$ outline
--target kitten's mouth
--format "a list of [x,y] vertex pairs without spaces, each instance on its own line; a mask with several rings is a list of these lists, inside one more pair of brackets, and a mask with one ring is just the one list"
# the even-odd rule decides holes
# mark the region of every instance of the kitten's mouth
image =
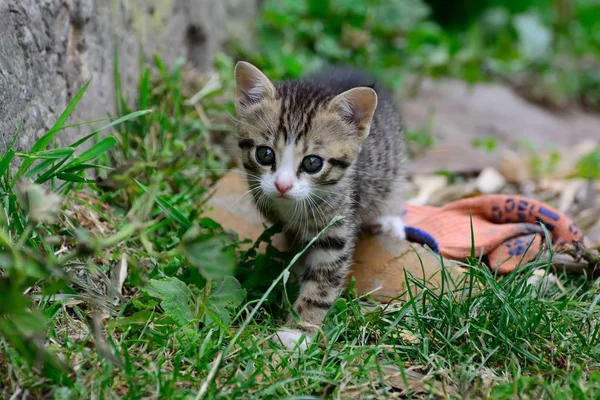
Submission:
[[293,197],[290,197],[289,194],[273,193],[268,197],[270,197],[275,200],[279,200],[288,201],[294,200]]

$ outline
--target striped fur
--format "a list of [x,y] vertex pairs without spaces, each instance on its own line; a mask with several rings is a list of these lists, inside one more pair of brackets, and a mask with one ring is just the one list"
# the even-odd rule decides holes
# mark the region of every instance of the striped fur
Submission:
[[[256,206],[267,221],[282,224],[290,239],[300,246],[304,245],[323,229],[335,215],[346,217],[318,240],[304,257],[300,292],[294,306],[307,333],[312,334],[321,323],[327,311],[341,292],[351,264],[356,238],[361,228],[381,225],[383,216],[392,216],[392,222],[398,221],[397,230],[401,231],[402,190],[404,181],[405,148],[400,116],[390,96],[378,86],[374,80],[360,71],[344,70],[331,70],[300,80],[274,84],[260,71],[248,63],[241,62],[236,65],[238,129],[242,161]],[[305,173],[301,164],[304,157],[309,155],[319,156],[323,161],[323,169],[314,174]],[[272,165],[261,165],[255,151],[260,146],[267,146],[275,152],[275,160]],[[279,196],[273,185],[286,178],[293,187],[290,200]],[[287,176],[282,171],[288,167]]]

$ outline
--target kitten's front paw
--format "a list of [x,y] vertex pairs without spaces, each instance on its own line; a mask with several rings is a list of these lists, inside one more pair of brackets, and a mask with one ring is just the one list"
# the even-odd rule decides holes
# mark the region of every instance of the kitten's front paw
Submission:
[[376,219],[376,226],[380,232],[391,234],[397,238],[402,240],[406,239],[405,226],[404,222],[400,216],[382,216]]
[[272,337],[274,341],[286,347],[287,349],[292,350],[298,348],[302,351],[305,351],[311,341],[311,339],[306,332],[301,331],[297,329],[286,328],[282,328]]

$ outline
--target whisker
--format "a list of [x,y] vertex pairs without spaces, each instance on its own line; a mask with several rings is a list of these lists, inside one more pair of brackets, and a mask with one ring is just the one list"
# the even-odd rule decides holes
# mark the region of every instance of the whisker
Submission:
[[[319,207],[317,208],[322,217],[322,219],[323,229],[328,223],[330,218],[327,218],[325,211]],[[339,214],[338,210],[334,208],[331,204],[327,203],[328,206],[333,210],[335,214]],[[315,203],[316,205],[316,200]]]
[[[315,224],[317,229],[320,230],[326,218],[323,212],[317,204],[315,200],[311,197],[307,197],[307,199],[311,205],[315,206],[310,208],[313,215],[313,219],[315,220]],[[314,210],[316,209],[317,210],[317,214],[316,216]]]
[[[337,208],[333,206],[330,202],[323,197],[319,196],[317,193],[313,192],[313,195],[323,202],[326,205],[330,208],[331,208],[334,213],[339,213],[339,207]],[[349,196],[348,198],[350,199]]]
[[[325,192],[326,194],[330,194],[343,197],[357,205],[361,207],[362,207],[362,204],[351,196],[343,193],[339,191],[331,190],[326,190],[315,188],[313,188],[314,191]],[[323,200],[325,199],[321,198],[319,199]]]
[[262,188],[259,186],[252,188],[241,195],[231,204],[231,206],[235,206],[243,197],[249,194],[253,194],[256,190],[260,190]]

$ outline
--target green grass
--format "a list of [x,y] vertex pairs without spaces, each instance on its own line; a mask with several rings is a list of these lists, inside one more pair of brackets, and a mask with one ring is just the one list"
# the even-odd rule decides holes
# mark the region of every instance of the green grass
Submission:
[[[600,46],[599,23],[600,3],[596,0],[563,0],[554,2],[534,0],[463,1],[459,4],[446,5],[444,1],[404,0],[266,0],[261,5],[259,17],[254,25],[256,42],[243,41],[234,47],[241,58],[251,61],[273,78],[294,78],[315,70],[326,64],[348,64],[367,69],[390,86],[412,95],[423,77],[451,76],[472,83],[482,81],[497,81],[510,85],[530,101],[555,109],[562,109],[576,106],[594,110],[600,109]],[[438,20],[449,22],[454,19],[462,21],[451,29],[443,29]]]
[[[170,71],[157,59],[158,78],[146,70],[142,76],[137,104],[129,106],[118,92],[118,116],[109,120],[102,140],[94,133],[67,148],[49,148],[53,140],[63,129],[84,88],[53,127],[29,152],[8,151],[0,162],[0,196],[2,227],[0,234],[0,396],[22,398],[327,398],[516,398],[583,399],[600,397],[600,286],[583,278],[561,277],[565,290],[554,287],[543,296],[525,282],[535,269],[549,267],[539,260],[504,278],[496,278],[479,260],[469,260],[469,273],[450,290],[450,278],[445,272],[442,288],[409,277],[409,301],[380,304],[355,295],[352,285],[327,316],[323,328],[325,338],[314,342],[304,354],[282,350],[268,339],[283,319],[294,289],[285,272],[295,254],[280,253],[270,244],[264,254],[202,215],[213,185],[232,165],[210,147],[209,134],[230,134],[232,62],[222,56],[216,67],[224,81],[207,89],[190,104],[181,90],[182,64]],[[64,202],[61,209],[40,186],[22,184],[18,177],[28,177],[51,188]],[[8,165],[14,156],[25,160],[14,175]],[[267,230],[260,240],[268,243],[276,228]],[[85,173],[96,169],[97,179]]]

